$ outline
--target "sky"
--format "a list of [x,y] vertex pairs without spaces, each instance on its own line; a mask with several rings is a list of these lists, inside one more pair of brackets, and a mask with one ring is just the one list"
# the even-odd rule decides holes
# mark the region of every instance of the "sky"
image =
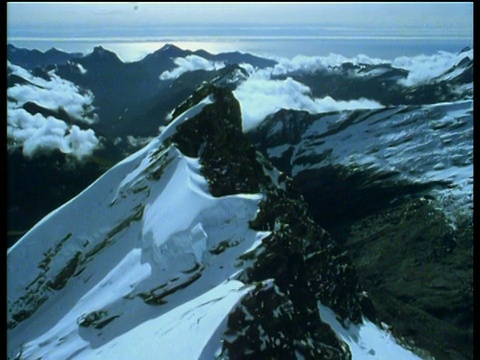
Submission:
[[116,53],[125,61],[137,61],[168,43],[172,43],[183,49],[195,50],[203,49],[213,53],[241,51],[263,56],[327,55],[332,52],[353,56],[360,52],[379,57],[390,59],[402,55],[432,54],[438,51],[458,51],[466,46],[473,46],[473,2],[390,2],[386,3],[374,2],[218,2],[129,2],[101,3],[57,2],[30,3],[8,2],[7,7],[7,41],[19,47],[45,51],[53,47],[69,52],[89,53],[99,44]]
[[295,27],[309,25],[321,26],[344,31],[361,29],[373,29],[396,30],[402,32],[418,29],[429,32],[441,32],[455,36],[470,36],[473,32],[473,2],[427,3],[314,3],[287,2],[283,3],[195,3],[191,2],[163,3],[124,2],[112,3],[24,3],[8,2],[7,7],[7,36],[42,36],[42,31],[47,31],[44,36],[55,34],[68,30],[81,34],[88,30],[98,35],[113,34],[121,34],[129,31],[133,28],[164,27],[174,28],[183,23],[193,27],[245,25],[250,28],[283,27]]

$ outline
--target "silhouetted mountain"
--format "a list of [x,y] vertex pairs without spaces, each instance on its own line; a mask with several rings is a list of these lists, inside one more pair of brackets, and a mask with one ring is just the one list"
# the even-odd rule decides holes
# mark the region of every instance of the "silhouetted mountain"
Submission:
[[43,67],[54,64],[60,65],[65,64],[70,60],[82,57],[83,53],[69,53],[53,48],[45,52],[42,52],[36,49],[32,50],[22,48],[18,48],[11,44],[7,44],[7,59],[12,63],[20,66],[26,69],[32,70],[38,67]]
[[204,50],[198,50],[192,53],[195,55],[197,55],[209,60],[214,61],[223,61],[229,64],[237,64],[246,63],[258,68],[261,69],[274,66],[277,62],[273,60],[263,58],[246,53],[236,52],[232,52],[222,53],[214,55]]
[[[265,66],[275,64],[274,61],[259,58],[248,54],[232,53],[213,55],[203,51],[192,52],[168,44],[137,62],[124,63],[113,53],[101,47],[96,47],[93,52],[66,65],[58,66],[56,72],[59,76],[91,90],[95,96],[94,104],[97,108],[98,114],[102,121],[96,126],[100,131],[113,137],[130,135],[141,136],[151,136],[157,133],[158,127],[165,124],[165,116],[197,87],[204,81],[209,81],[220,74],[219,72],[196,71],[194,75],[186,73],[183,79],[188,76],[188,82],[181,79],[173,81],[160,81],[159,76],[164,72],[175,68],[174,58],[203,54],[207,60],[220,61],[230,64],[249,63],[254,66]],[[145,123],[138,127],[137,119],[141,117],[145,119],[145,113],[152,123]],[[78,70],[78,64],[82,66],[83,71]],[[167,91],[169,96],[164,96]]]

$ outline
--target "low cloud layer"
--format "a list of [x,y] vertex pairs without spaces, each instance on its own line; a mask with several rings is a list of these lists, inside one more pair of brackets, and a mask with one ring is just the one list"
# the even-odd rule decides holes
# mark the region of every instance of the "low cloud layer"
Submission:
[[18,66],[8,63],[7,66],[12,73],[21,77],[30,82],[32,84],[17,84],[7,90],[7,96],[15,100],[20,106],[29,101],[33,101],[40,106],[50,109],[55,110],[62,107],[74,118],[79,121],[90,124],[98,120],[93,114],[94,109],[93,105],[94,95],[89,91],[82,92],[76,85],[66,80],[61,78],[53,72],[49,72],[50,80],[48,80],[34,76],[26,70]]
[[172,80],[177,78],[183,74],[187,72],[198,70],[205,70],[209,71],[214,70],[218,70],[224,67],[226,65],[222,62],[213,62],[206,59],[202,57],[195,55],[189,55],[184,58],[180,57],[175,59],[174,62],[177,67],[170,71],[163,72],[160,76],[160,80]]
[[37,154],[42,153],[47,154],[58,150],[79,160],[92,154],[100,145],[100,141],[92,129],[82,130],[76,125],[68,125],[63,121],[50,116],[46,117],[39,113],[32,115],[21,107],[28,101],[32,101],[42,107],[54,110],[62,107],[75,119],[88,123],[93,123],[97,119],[92,115],[93,105],[93,95],[88,92],[82,94],[74,84],[59,77],[53,73],[48,73],[51,77],[50,81],[34,76],[25,69],[8,63],[8,70],[28,81],[28,84],[18,84],[7,89],[7,129],[8,145],[10,149],[20,147],[26,157],[32,157]]
[[252,67],[245,67],[251,76],[238,87],[234,92],[235,96],[239,100],[242,111],[243,123],[244,131],[248,131],[257,126],[263,121],[266,116],[275,112],[281,109],[290,109],[307,111],[311,113],[317,113],[333,111],[349,110],[363,108],[380,108],[384,106],[376,101],[366,99],[362,99],[346,101],[337,101],[328,96],[321,99],[312,97],[310,88],[296,81],[289,77],[284,80],[271,80],[272,69],[255,71]]
[[[239,85],[234,92],[241,105],[244,124],[244,129],[247,131],[258,125],[266,116],[275,112],[282,108],[307,111],[313,113],[359,109],[364,108],[372,109],[384,107],[383,105],[373,100],[363,98],[347,101],[338,101],[329,96],[320,99],[312,97],[310,89],[306,86],[292,79],[289,75],[301,73],[306,74],[330,69],[348,62],[356,65],[361,64],[377,65],[382,64],[389,64],[393,67],[404,69],[409,71],[408,77],[399,81],[402,85],[411,86],[434,78],[441,75],[457,64],[467,55],[473,60],[473,49],[460,54],[441,52],[434,55],[421,55],[413,57],[400,57],[391,61],[373,58],[361,54],[351,58],[347,58],[341,55],[332,54],[323,57],[297,56],[291,59],[281,58],[276,58],[277,63],[274,67],[258,70],[247,64],[241,64],[250,75],[248,79]],[[279,76],[287,76],[286,80],[273,80]]]
[[281,58],[274,59],[278,62],[271,71],[272,75],[286,75],[298,72],[303,73],[312,73],[316,71],[328,69],[330,67],[335,67],[348,62],[356,65],[361,64],[377,65],[380,64],[390,64],[391,66],[409,71],[408,77],[399,81],[402,85],[411,86],[427,81],[441,75],[460,62],[466,56],[473,58],[473,49],[459,54],[441,51],[432,55],[421,55],[410,57],[403,56],[394,59],[393,61],[370,57],[362,54],[349,58],[336,54],[331,54],[327,56],[297,56],[291,59]]
[[466,56],[470,57],[470,59],[473,59],[473,50],[468,51],[460,54],[456,54],[448,52],[440,52],[434,55],[427,56],[425,55],[421,55],[413,57],[397,57],[392,63],[393,66],[404,69],[409,71],[409,74],[407,78],[399,81],[402,85],[411,86],[430,80],[441,75],[457,64]]
[[365,55],[360,54],[353,58],[349,58],[336,54],[330,54],[327,56],[308,56],[300,55],[296,56],[291,59],[281,58],[276,59],[277,63],[272,70],[272,75],[286,75],[290,73],[300,72],[301,73],[312,73],[319,70],[327,69],[330,67],[335,67],[348,62],[355,64],[370,64],[374,65],[387,62],[377,58],[371,58]]
[[77,125],[69,126],[64,122],[50,116],[45,118],[40,114],[32,115],[23,109],[18,108],[14,109],[8,109],[7,120],[7,137],[13,142],[13,146],[22,146],[23,155],[27,157],[32,157],[37,154],[42,153],[47,154],[59,149],[63,153],[71,155],[79,160],[92,154],[93,152],[100,144],[99,140],[92,129],[82,130]]

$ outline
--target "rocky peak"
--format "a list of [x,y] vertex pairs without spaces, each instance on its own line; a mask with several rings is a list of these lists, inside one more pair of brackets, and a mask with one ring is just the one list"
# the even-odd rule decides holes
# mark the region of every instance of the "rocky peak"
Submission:
[[249,76],[248,72],[242,67],[237,64],[228,64],[223,68],[218,71],[219,75],[212,81],[215,85],[228,88],[232,90],[236,89],[236,88],[241,82],[246,80]]
[[185,50],[182,49],[172,44],[165,44],[164,46],[152,53],[146,56],[141,62],[147,62],[153,60],[157,61],[161,59],[169,59],[177,57],[182,57],[187,55],[191,53],[191,51]]
[[464,47],[459,53],[459,54],[467,52],[471,50],[472,50],[472,48],[468,46]]
[[178,133],[171,139],[186,156],[199,157],[203,167],[203,171],[211,186],[212,195],[221,196],[239,192],[254,193],[259,191],[259,184],[264,182],[262,169],[255,160],[255,148],[248,141],[243,134],[240,106],[230,90],[212,85],[208,85],[195,93],[187,104],[191,103],[208,93],[215,99],[213,104],[207,105],[199,115],[178,127]]
[[[231,90],[213,85],[204,85],[174,111],[174,120],[149,145],[118,164],[78,196],[47,217],[22,238],[8,253],[9,259],[9,287],[9,353],[13,359],[27,353],[36,358],[60,353],[64,356],[95,356],[100,351],[112,359],[128,350],[132,358],[151,350],[166,351],[165,357],[179,358],[168,353],[168,341],[192,341],[199,358],[239,359],[260,358],[351,359],[353,351],[347,341],[362,341],[342,338],[321,311],[325,306],[335,313],[344,329],[368,319],[375,320],[376,314],[368,295],[363,291],[349,256],[330,235],[313,221],[305,201],[296,189],[292,180],[279,171],[255,149],[243,132],[240,107]],[[158,328],[181,326],[187,332],[152,331],[152,323]],[[204,324],[213,313],[217,322]],[[81,214],[79,221],[69,222],[74,214]],[[198,332],[207,333],[198,341]],[[234,298],[228,305],[217,305]],[[63,342],[67,334],[71,341]],[[82,213],[86,207],[93,210]]]
[[117,55],[117,54],[109,50],[108,50],[101,46],[96,46],[91,53],[80,59],[78,62],[82,64],[89,64],[93,63],[98,65],[96,66],[109,66],[118,65],[123,63]]
[[[202,172],[209,182],[211,194],[221,196],[243,192],[261,192],[264,197],[257,215],[250,226],[257,230],[270,231],[271,235],[254,251],[242,259],[247,265],[246,270],[240,277],[243,282],[258,284],[254,292],[244,299],[229,318],[226,339],[223,344],[222,356],[249,358],[249,353],[265,358],[294,357],[297,352],[307,358],[327,357],[344,358],[349,356],[349,351],[320,318],[318,314],[318,301],[330,307],[348,322],[360,323],[363,315],[375,318],[373,307],[367,297],[363,296],[352,264],[346,253],[342,252],[333,239],[311,219],[307,206],[302,197],[295,189],[290,179],[280,173],[274,182],[271,173],[278,173],[266,158],[258,153],[242,132],[239,105],[230,90],[213,86],[201,88],[190,100],[190,104],[209,93],[216,101],[204,107],[201,113],[178,127],[176,135],[170,140],[186,155],[200,158]],[[269,338],[272,346],[263,349],[261,338]],[[258,314],[253,319],[248,314]],[[264,332],[259,336],[260,327]]]

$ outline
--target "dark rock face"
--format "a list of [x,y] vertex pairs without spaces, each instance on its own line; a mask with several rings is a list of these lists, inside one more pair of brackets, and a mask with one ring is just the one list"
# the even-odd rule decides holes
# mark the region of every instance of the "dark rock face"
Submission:
[[264,157],[258,154],[242,132],[239,106],[229,89],[210,87],[201,88],[185,105],[179,107],[179,113],[209,94],[215,98],[215,103],[204,107],[201,113],[178,127],[178,133],[171,139],[181,151],[189,156],[199,156],[203,173],[208,180],[213,195],[220,196],[243,192],[262,192],[265,197],[261,205],[261,210],[251,224],[252,229],[272,231],[271,235],[255,250],[241,258],[248,268],[240,279],[249,284],[257,284],[255,291],[243,299],[230,316],[220,358],[242,359],[249,358],[294,358],[297,353],[308,359],[320,358],[347,359],[351,357],[348,347],[339,341],[328,325],[322,322],[318,309],[318,302],[330,307],[345,321],[360,323],[363,315],[375,319],[375,313],[369,299],[363,295],[353,266],[347,253],[342,250],[330,236],[310,218],[306,204],[287,177],[280,175],[276,184],[270,174],[276,171]]
[[[239,105],[229,90],[212,86],[208,86],[199,90],[199,94],[211,93],[215,100],[215,104],[207,106],[198,116],[179,126],[178,132],[172,139],[185,155],[195,157],[200,157],[204,174],[209,181],[213,196],[221,196],[243,192],[248,193],[258,192],[261,184],[266,182],[261,166],[255,160],[256,150],[248,141],[242,133],[241,113]],[[198,95],[194,95],[191,99],[195,99]],[[184,108],[180,105],[179,109]]]
[[417,198],[400,205],[388,207],[354,223],[342,237],[355,265],[363,286],[367,289],[380,317],[387,323],[393,326],[392,332],[399,337],[413,339],[419,347],[429,349],[436,359],[471,359],[473,355],[473,270],[472,224],[462,223],[457,231],[448,226],[444,214],[436,208],[433,201],[425,198]]
[[295,305],[276,285],[270,286],[261,284],[251,293],[246,296],[230,316],[220,359],[256,359],[260,358],[271,359],[292,359],[299,355],[306,359],[351,359],[351,355],[347,346],[339,341],[329,327],[315,319],[318,315],[315,304]]
[[302,194],[308,199],[312,209],[312,213],[317,221],[331,231],[345,226],[376,212],[380,209],[390,207],[393,202],[402,202],[405,197],[414,196],[420,196],[433,188],[446,186],[447,182],[433,181],[422,183],[411,183],[407,181],[396,181],[388,184],[388,179],[394,178],[397,172],[385,172],[365,171],[354,173],[347,167],[338,165],[333,165],[314,170],[307,170],[300,173],[295,177],[295,181],[302,190]]
[[[270,158],[273,164],[293,177],[295,184],[306,200],[315,220],[332,234],[342,250],[347,252],[351,258],[362,286],[370,296],[379,319],[391,326],[394,335],[429,351],[437,359],[471,359],[473,354],[473,230],[470,198],[473,173],[473,117],[468,103],[461,103],[420,108],[408,107],[311,115],[302,112],[282,111],[269,118],[249,136],[259,149]],[[455,226],[447,216],[446,206],[455,209]],[[448,167],[458,176],[454,177],[442,175]]]

